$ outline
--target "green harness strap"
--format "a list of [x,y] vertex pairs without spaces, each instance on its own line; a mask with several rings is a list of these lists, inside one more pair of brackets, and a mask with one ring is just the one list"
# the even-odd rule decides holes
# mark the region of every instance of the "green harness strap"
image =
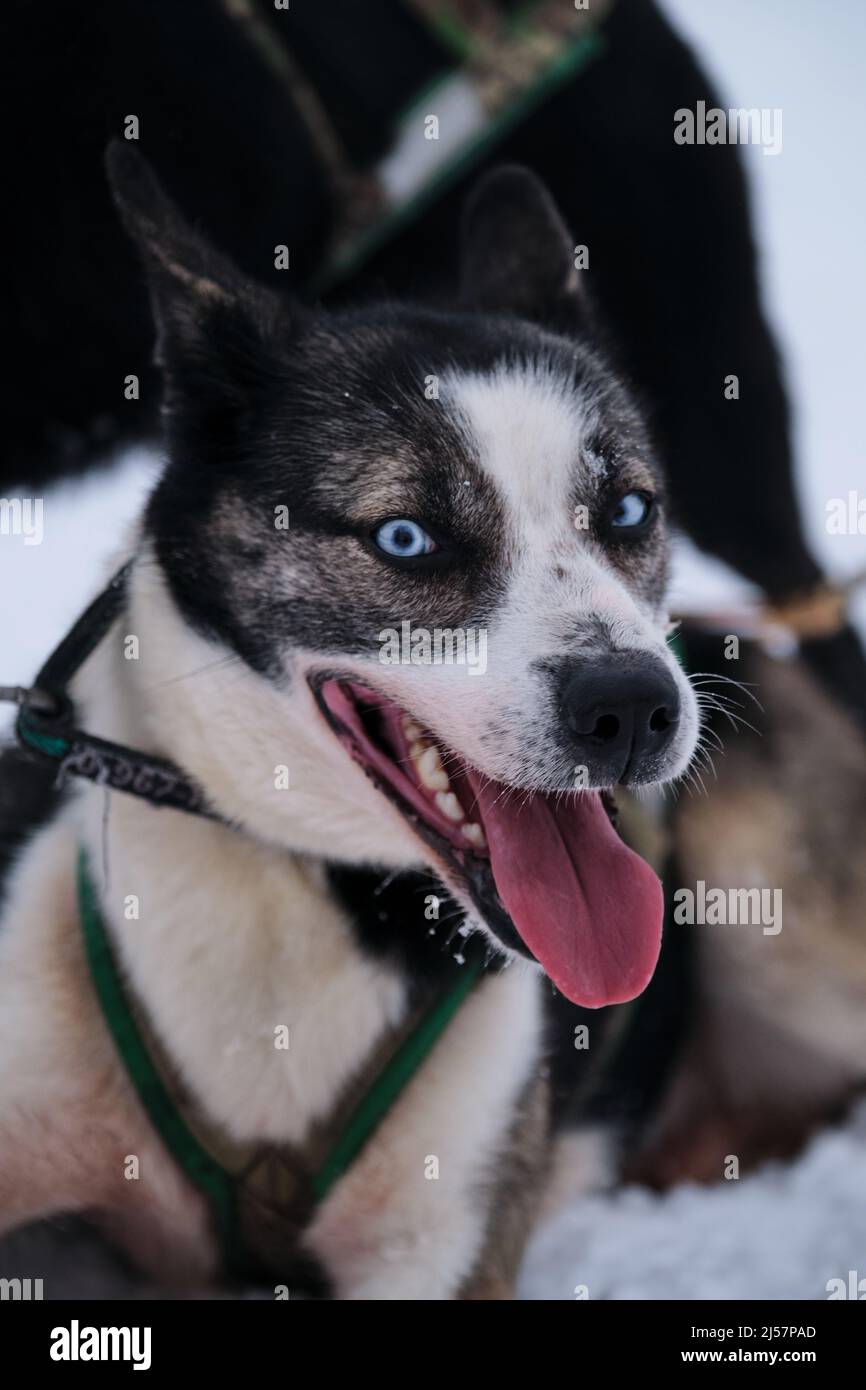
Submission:
[[385,1114],[429,1054],[469,994],[483,971],[481,963],[466,965],[455,984],[437,997],[359,1102],[313,1181],[313,1189],[318,1200],[322,1200],[350,1165]]
[[[235,1277],[247,1278],[261,1272],[246,1250],[239,1229],[234,1178],[201,1145],[185,1122],[172,1099],[135,1020],[110,942],[83,847],[78,854],[77,879],[79,914],[89,968],[101,1009],[125,1070],[156,1132],[188,1178],[209,1202],[227,1268]],[[349,1118],[312,1183],[315,1199],[322,1201],[349,1166],[432,1050],[484,971],[481,963],[468,964],[455,983],[437,997],[378,1075]]]

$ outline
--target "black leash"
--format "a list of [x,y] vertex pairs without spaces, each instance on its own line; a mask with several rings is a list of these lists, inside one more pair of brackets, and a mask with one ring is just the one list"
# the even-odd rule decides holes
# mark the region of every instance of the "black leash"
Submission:
[[128,563],[114,576],[106,588],[91,603],[40,669],[32,688],[0,687],[0,700],[12,701],[20,707],[15,731],[20,744],[33,755],[56,766],[59,783],[69,774],[144,799],[156,806],[166,806],[215,819],[221,819],[208,806],[202,789],[171,761],[97,737],[75,726],[74,708],[67,689],[71,680],[93,651],[123,609],[132,562]]

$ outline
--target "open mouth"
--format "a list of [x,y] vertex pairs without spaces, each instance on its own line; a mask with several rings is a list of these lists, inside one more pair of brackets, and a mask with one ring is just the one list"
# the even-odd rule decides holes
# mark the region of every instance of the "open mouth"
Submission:
[[321,709],[349,755],[392,802],[467,893],[486,926],[505,946],[535,958],[566,998],[591,1008],[630,1000],[643,990],[652,976],[660,949],[663,912],[662,888],[653,870],[618,837],[599,792],[546,793],[511,787],[482,775],[387,697],[354,681],[327,677],[312,688]]

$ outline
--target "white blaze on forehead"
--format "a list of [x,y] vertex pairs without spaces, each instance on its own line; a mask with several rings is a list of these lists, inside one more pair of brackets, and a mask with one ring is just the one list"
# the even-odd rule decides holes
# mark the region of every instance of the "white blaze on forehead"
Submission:
[[575,505],[585,501],[590,507],[606,466],[586,447],[601,423],[597,399],[578,389],[563,365],[543,362],[532,364],[502,364],[489,373],[449,372],[440,382],[440,401],[460,430],[473,457],[492,480],[507,509],[510,536],[517,545],[508,596],[491,637],[493,660],[502,646],[526,652],[546,643],[563,618],[593,617],[605,621],[620,647],[642,647],[656,639],[652,614],[587,537],[586,529],[576,524]]
[[582,445],[596,419],[595,410],[580,395],[567,375],[551,364],[511,365],[504,363],[489,373],[445,373],[440,386],[440,399],[481,464],[514,514],[524,519],[545,517],[550,522],[556,517],[569,522],[573,494],[579,491],[581,467],[588,478],[597,469],[582,456]]

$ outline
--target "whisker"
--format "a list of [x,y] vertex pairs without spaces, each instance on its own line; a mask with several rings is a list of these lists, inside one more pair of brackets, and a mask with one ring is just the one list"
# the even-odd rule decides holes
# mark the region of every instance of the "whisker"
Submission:
[[214,661],[188,672],[167,678],[145,688],[144,693],[148,694],[164,688],[222,668],[227,668],[233,665],[241,666],[240,658],[231,653]]

